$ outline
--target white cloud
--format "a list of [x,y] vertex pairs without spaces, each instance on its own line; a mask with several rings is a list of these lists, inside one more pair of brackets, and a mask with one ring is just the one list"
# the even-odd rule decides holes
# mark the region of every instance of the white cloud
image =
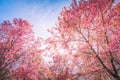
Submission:
[[61,4],[57,4],[52,6],[48,6],[45,8],[40,7],[42,8],[38,7],[40,6],[36,6],[30,11],[32,11],[30,17],[31,15],[30,19],[31,18],[30,20],[34,27],[35,32],[36,36],[40,36],[39,35],[43,37],[43,38],[47,38],[49,35],[47,31],[47,29],[52,27],[55,26],[56,21],[57,23],[57,18],[59,14],[59,13],[65,5]]

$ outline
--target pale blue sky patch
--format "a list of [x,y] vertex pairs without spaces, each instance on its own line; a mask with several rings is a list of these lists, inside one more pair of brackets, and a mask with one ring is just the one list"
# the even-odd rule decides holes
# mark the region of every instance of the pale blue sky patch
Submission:
[[33,30],[34,28],[35,34],[36,36],[40,36],[44,38],[47,38],[49,36],[49,32],[48,34],[47,29],[53,27],[57,23],[57,19],[60,12],[64,6],[70,6],[70,3],[73,1],[71,0],[0,0],[0,23],[4,20],[8,20],[12,21],[13,18],[22,18],[28,20],[33,26]]

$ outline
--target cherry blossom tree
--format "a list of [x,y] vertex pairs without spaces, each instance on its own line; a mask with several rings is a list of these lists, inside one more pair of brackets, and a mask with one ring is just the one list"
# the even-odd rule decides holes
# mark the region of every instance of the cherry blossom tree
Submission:
[[62,10],[59,17],[58,18],[58,22],[57,26],[47,31],[51,33],[51,37],[45,40],[41,38],[35,39],[34,37],[34,33],[32,29],[32,26],[26,20],[20,19],[14,19],[13,22],[8,21],[4,21],[4,22],[0,24],[0,80],[120,80],[120,2],[116,2],[113,0],[73,0],[73,1],[70,7],[66,8],[65,6],[63,10]]
[[27,79],[32,80],[30,79],[35,80],[39,79],[37,78],[39,74],[38,75],[38,70],[40,63],[40,53],[43,52],[39,49],[37,49],[38,45],[40,46],[40,41],[43,39],[39,40],[39,42],[34,40],[34,34],[32,28],[32,26],[26,21],[22,19],[14,19],[13,22],[8,21],[4,21],[4,22],[0,24],[0,79],[3,80],[12,79],[22,80]]
[[[72,62],[71,64],[73,69],[76,67],[77,67],[79,78],[82,76],[86,79],[91,80],[100,80],[100,79],[104,80],[108,79],[114,80],[112,79],[120,80],[120,23],[120,2],[116,2],[116,4],[114,0],[82,0],[76,1],[78,0],[73,0],[73,1],[70,7],[68,8],[65,7],[62,11],[58,19],[58,26],[53,29],[49,30],[49,31],[52,35],[48,40],[49,43],[53,45],[52,50],[53,52],[54,50],[56,54],[61,53],[66,54],[73,57],[71,60],[70,58],[68,59],[73,61]],[[57,52],[61,49],[63,49],[63,51]],[[62,58],[66,58],[68,57],[64,57]]]

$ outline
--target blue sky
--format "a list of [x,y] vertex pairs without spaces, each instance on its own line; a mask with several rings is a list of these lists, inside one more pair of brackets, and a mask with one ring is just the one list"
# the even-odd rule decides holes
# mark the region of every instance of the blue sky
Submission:
[[0,0],[0,23],[4,21],[2,20],[8,20],[12,21],[13,18],[22,18],[28,20],[33,26],[33,30],[35,31],[35,35],[38,36],[40,36],[44,38],[47,38],[49,35],[46,29],[53,27],[57,22],[57,18],[60,12],[64,6],[69,6],[72,1],[73,0]]

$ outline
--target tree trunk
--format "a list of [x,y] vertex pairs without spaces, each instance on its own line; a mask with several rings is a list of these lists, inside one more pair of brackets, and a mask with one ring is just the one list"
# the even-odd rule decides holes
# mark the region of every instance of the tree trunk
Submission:
[[120,80],[120,76],[115,74],[113,75],[112,75],[116,80]]

